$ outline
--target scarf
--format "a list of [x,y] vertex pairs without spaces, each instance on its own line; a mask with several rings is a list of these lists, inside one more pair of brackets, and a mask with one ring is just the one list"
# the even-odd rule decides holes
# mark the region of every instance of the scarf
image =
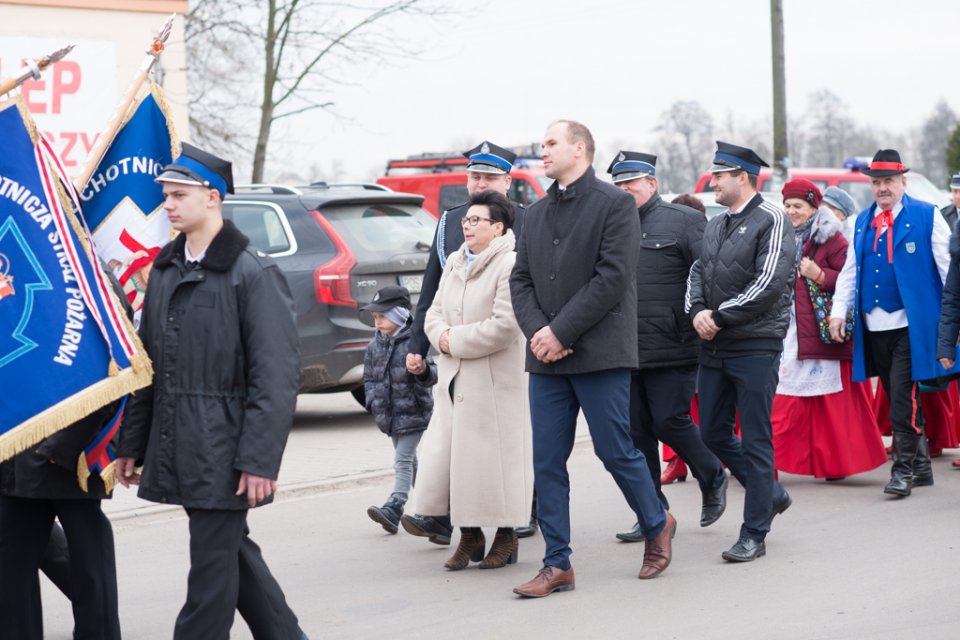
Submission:
[[799,266],[802,257],[803,247],[809,239],[811,235],[813,223],[816,217],[816,212],[808,220],[799,226],[794,228],[796,249],[795,247],[795,267]]

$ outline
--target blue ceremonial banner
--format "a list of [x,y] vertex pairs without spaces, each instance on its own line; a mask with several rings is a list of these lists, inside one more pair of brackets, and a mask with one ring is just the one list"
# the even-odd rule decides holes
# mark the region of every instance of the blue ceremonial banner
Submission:
[[119,281],[138,320],[152,262],[162,246],[171,239],[171,226],[162,208],[163,202],[162,186],[153,181],[179,152],[179,143],[167,111],[164,95],[159,85],[151,84],[150,90],[143,96],[117,134],[87,184],[81,186],[80,195],[84,219],[92,232],[98,256],[107,263]]
[[69,195],[70,185],[52,148],[39,135],[20,97],[0,103],[0,460],[7,459],[101,407],[151,383],[152,373],[150,363],[104,274]]

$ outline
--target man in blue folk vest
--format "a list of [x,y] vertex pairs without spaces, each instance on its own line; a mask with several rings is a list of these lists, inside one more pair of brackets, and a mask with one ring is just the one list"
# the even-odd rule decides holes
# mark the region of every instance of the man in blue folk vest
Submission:
[[891,478],[883,493],[902,497],[910,495],[912,487],[933,485],[933,476],[923,428],[924,422],[920,406],[918,382],[933,379],[960,370],[960,364],[947,371],[937,361],[937,337],[942,291],[949,265],[949,241],[951,230],[935,205],[912,198],[905,194],[908,168],[904,166],[897,150],[885,149],[877,152],[868,168],[861,171],[870,177],[875,203],[859,214],[845,264],[836,285],[830,324],[831,337],[836,341],[849,339],[844,330],[846,312],[852,306],[855,312],[853,380],[861,381],[878,375],[888,397],[894,444]]

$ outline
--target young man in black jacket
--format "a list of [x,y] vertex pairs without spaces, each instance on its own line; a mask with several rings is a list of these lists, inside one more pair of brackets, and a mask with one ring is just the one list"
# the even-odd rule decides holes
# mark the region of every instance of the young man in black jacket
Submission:
[[[699,430],[689,414],[696,385],[698,346],[697,334],[683,309],[685,284],[692,263],[698,258],[706,220],[703,214],[688,207],[664,202],[658,192],[655,155],[622,150],[608,168],[614,185],[630,194],[638,209],[641,235],[636,270],[638,343],[638,370],[631,375],[631,434],[634,444],[644,455],[661,502],[669,510],[669,504],[661,489],[659,455],[660,440],[675,449],[699,481],[702,497],[701,526],[709,526],[718,520],[725,510],[727,478],[721,463],[702,441]],[[645,539],[639,521],[631,530],[616,535],[625,542],[636,542]]]
[[[174,639],[228,639],[235,609],[240,611],[255,638],[303,638],[296,618],[248,531],[247,510],[271,502],[293,416],[299,379],[299,341],[295,326],[292,297],[285,276],[267,255],[249,246],[249,239],[221,215],[223,198],[233,191],[231,163],[184,143],[182,153],[157,179],[163,186],[166,214],[180,235],[160,250],[151,272],[138,332],[154,366],[154,383],[131,397],[119,446],[118,479],[125,485],[140,483],[139,496],[150,501],[183,505],[189,518],[191,564],[186,601],[175,623]],[[138,461],[143,461],[142,479],[134,470]]]
[[[794,233],[783,212],[757,194],[756,185],[761,166],[768,166],[753,150],[718,141],[710,182],[718,202],[729,208],[706,224],[700,256],[690,270],[685,307],[701,340],[698,396],[702,439],[745,488],[744,520],[738,541],[721,556],[731,562],[749,562],[765,554],[765,539],[774,516],[790,507],[791,498],[775,478],[771,417],[772,405],[777,386],[782,343],[787,331],[793,283]],[[735,414],[739,411],[742,438],[734,434]]]
[[546,546],[542,569],[534,579],[513,589],[519,596],[538,597],[575,587],[574,573],[570,563],[569,482],[566,465],[574,442],[577,417],[581,406],[587,419],[596,452],[614,478],[642,526],[646,541],[640,579],[654,578],[669,565],[676,520],[661,505],[643,454],[635,448],[629,434],[630,371],[637,366],[637,336],[635,271],[640,232],[635,203],[627,194],[597,179],[591,164],[595,149],[593,137],[583,124],[561,119],[547,128],[541,153],[547,176],[556,180],[544,198],[531,205],[519,243],[517,259],[510,283],[513,307],[519,326],[529,341],[526,360],[533,432],[534,475],[538,493],[537,510]]

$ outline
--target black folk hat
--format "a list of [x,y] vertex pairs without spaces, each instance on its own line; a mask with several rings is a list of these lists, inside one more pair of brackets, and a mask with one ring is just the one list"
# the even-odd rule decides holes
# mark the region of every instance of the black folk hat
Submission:
[[359,309],[362,311],[374,312],[372,311],[382,312],[395,307],[402,307],[409,310],[411,306],[410,294],[405,287],[392,285],[384,287],[376,292],[371,302]]
[[480,173],[503,174],[510,174],[517,156],[515,153],[488,141],[484,141],[479,145],[463,153],[469,160],[466,170]]
[[899,152],[893,149],[880,149],[874,156],[868,168],[861,169],[861,173],[871,177],[882,177],[907,173],[910,169],[906,167],[902,164]]
[[606,171],[612,175],[612,182],[616,184],[644,177],[655,177],[657,156],[650,154],[621,150]]

